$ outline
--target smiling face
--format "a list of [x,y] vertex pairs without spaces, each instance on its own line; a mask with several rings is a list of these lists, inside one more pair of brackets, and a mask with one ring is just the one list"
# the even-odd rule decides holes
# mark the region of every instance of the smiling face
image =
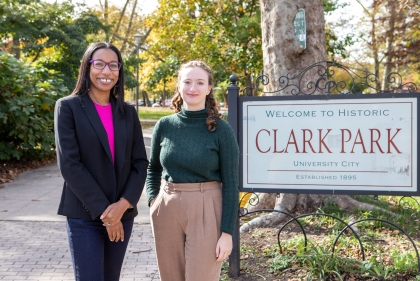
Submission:
[[205,104],[206,96],[210,93],[211,87],[209,84],[209,76],[206,71],[199,67],[192,67],[188,68],[185,68],[180,71],[179,76],[178,89],[182,99],[185,110],[195,111],[205,109]]
[[[93,93],[96,96],[100,95],[105,94],[109,95],[111,90],[116,83],[117,85],[119,75],[119,71],[111,71],[108,64],[104,69],[100,70],[93,67],[93,62],[90,65],[90,89]],[[118,56],[112,49],[100,49],[95,52],[92,56],[91,60],[101,60],[108,63],[111,62],[118,62]]]

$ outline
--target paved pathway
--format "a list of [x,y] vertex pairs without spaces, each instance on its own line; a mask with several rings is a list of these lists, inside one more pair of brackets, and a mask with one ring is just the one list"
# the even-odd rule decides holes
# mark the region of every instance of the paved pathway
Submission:
[[[56,215],[63,181],[55,162],[40,168],[22,173],[11,183],[0,185],[0,280],[74,280],[72,264],[68,246],[64,217]],[[120,281],[140,280],[144,281],[159,280],[155,256],[155,249],[149,220],[145,194],[143,194],[138,205],[140,215],[136,217],[133,231],[124,262]],[[150,138],[151,129],[143,131],[145,138]]]

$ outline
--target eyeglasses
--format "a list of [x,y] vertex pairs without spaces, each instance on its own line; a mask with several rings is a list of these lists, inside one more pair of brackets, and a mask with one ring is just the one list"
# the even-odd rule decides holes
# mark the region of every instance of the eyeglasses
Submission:
[[102,70],[108,65],[109,69],[112,71],[119,71],[122,65],[122,63],[114,61],[109,62],[105,62],[101,60],[91,60],[90,62],[93,66],[95,69]]

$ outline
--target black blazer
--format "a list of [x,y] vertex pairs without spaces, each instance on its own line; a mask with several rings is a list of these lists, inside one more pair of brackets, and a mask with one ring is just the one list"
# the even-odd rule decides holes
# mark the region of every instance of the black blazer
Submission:
[[59,207],[58,214],[70,217],[97,220],[104,210],[111,204],[123,197],[129,201],[135,208],[125,212],[122,219],[132,219],[138,214],[137,205],[144,186],[148,162],[144,144],[141,126],[134,107],[127,105],[125,117],[121,117],[116,111],[116,99],[112,97],[111,102],[113,112],[115,147],[115,164],[113,165],[112,158],[108,142],[107,134],[93,103],[88,94],[79,96],[72,95],[59,99],[55,106],[54,121],[57,162],[65,182]]

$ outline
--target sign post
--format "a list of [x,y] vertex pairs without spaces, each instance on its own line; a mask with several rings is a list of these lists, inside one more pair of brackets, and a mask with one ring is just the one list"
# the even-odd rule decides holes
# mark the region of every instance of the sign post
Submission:
[[[236,75],[231,75],[230,79],[231,84],[228,86],[228,104],[229,108],[228,113],[228,121],[233,130],[235,136],[238,141],[239,124],[238,119],[239,114],[238,111],[238,105],[239,89],[240,89],[237,85],[237,81],[238,79]],[[229,277],[238,277],[240,274],[240,245],[239,222],[239,217],[237,217],[234,231],[232,239],[233,239],[233,246],[232,251],[229,257]]]

